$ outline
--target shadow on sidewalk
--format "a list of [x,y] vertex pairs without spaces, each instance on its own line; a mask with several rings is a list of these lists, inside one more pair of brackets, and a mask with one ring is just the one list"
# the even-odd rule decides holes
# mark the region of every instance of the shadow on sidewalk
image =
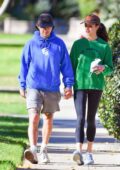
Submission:
[[[66,144],[75,143],[75,132],[76,120],[70,120],[66,119],[68,120],[55,119],[54,122],[52,135],[50,139],[50,143],[63,144],[68,143]],[[104,129],[100,122],[98,121],[100,120],[96,120],[96,125],[98,129],[98,132],[96,134],[95,142],[102,143],[106,142],[113,143],[115,142],[115,139],[111,136],[110,136],[103,131],[102,133],[99,133],[99,129]],[[39,143],[41,143],[41,128],[43,123],[41,120],[39,127],[40,127],[39,132],[38,144]],[[86,143],[86,140],[85,141]]]

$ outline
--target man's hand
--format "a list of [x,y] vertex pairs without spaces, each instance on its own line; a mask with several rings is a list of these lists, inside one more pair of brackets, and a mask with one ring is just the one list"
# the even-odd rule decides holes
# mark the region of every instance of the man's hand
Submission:
[[21,96],[25,98],[26,98],[26,91],[22,89],[19,90]]
[[65,88],[64,91],[64,98],[67,99],[71,98],[72,96],[72,89],[70,88]]

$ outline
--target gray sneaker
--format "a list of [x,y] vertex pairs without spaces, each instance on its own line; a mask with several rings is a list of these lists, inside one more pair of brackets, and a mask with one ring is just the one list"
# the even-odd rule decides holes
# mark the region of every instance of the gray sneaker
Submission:
[[38,163],[37,154],[36,152],[32,152],[30,149],[26,149],[24,152],[24,158],[29,161],[33,164],[37,164]]
[[93,158],[92,153],[88,153],[88,151],[85,156],[84,164],[86,165],[90,165],[94,164],[94,162]]
[[43,163],[49,163],[50,161],[50,160],[47,153],[47,149],[46,146],[43,150],[41,147],[40,154],[40,162]]
[[78,151],[77,150],[73,152],[73,161],[74,161],[79,165],[83,165],[84,164],[83,159],[83,158],[82,154]]

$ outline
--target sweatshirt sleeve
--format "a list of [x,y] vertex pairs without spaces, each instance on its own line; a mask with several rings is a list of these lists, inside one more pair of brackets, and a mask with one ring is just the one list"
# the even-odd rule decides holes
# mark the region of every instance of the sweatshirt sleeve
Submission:
[[74,75],[75,76],[77,66],[76,57],[77,53],[76,55],[77,50],[75,46],[76,46],[75,43],[76,42],[74,42],[71,49],[70,53],[70,57],[73,69]]
[[104,76],[111,74],[113,70],[113,66],[112,57],[112,53],[110,48],[109,45],[107,45],[105,55],[103,62],[103,64],[105,67],[104,72],[103,70],[103,75],[106,75]]
[[61,72],[63,76],[63,81],[65,88],[68,87],[66,88],[71,88],[73,86],[74,82],[74,78],[73,71],[69,55],[66,47],[65,44],[63,44],[62,51],[61,66]]
[[20,88],[25,90],[26,88],[26,79],[28,72],[29,67],[31,59],[30,47],[30,43],[29,42],[24,46],[21,57],[20,72],[18,77],[19,85],[20,83]]

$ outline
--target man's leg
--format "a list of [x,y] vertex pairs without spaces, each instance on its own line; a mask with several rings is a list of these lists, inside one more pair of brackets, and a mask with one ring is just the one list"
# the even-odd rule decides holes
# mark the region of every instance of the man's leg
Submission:
[[49,139],[51,135],[53,124],[53,114],[50,113],[50,114],[47,113],[43,115],[43,121],[42,136],[42,143],[47,145],[49,141]]
[[34,109],[29,109],[28,113],[29,111],[29,120],[28,135],[29,137],[30,147],[35,146],[37,145],[38,135],[38,127],[40,118],[39,114],[37,110],[33,108]]
[[49,141],[49,139],[51,135],[53,124],[53,116],[55,112],[60,110],[59,108],[59,104],[61,97],[61,96],[60,92],[44,92],[43,98],[44,102],[43,103],[43,107],[41,111],[43,114],[44,112],[43,116],[43,120],[42,137],[42,143],[40,153],[40,159],[42,163],[46,163],[50,162],[49,157],[48,159],[47,149],[47,145]]
[[26,159],[33,163],[38,163],[37,156],[37,144],[38,136],[38,132],[39,118],[40,120],[39,114],[37,110],[38,109],[33,108],[28,110],[29,116],[29,120],[28,135],[29,139],[30,147],[29,149],[25,150],[24,154]]
[[42,163],[46,163],[50,162],[50,161],[47,154],[47,145],[49,141],[49,139],[51,135],[53,124],[53,114],[49,113],[45,113],[43,116],[43,121],[42,136],[42,142],[40,154],[41,156],[41,161]]

